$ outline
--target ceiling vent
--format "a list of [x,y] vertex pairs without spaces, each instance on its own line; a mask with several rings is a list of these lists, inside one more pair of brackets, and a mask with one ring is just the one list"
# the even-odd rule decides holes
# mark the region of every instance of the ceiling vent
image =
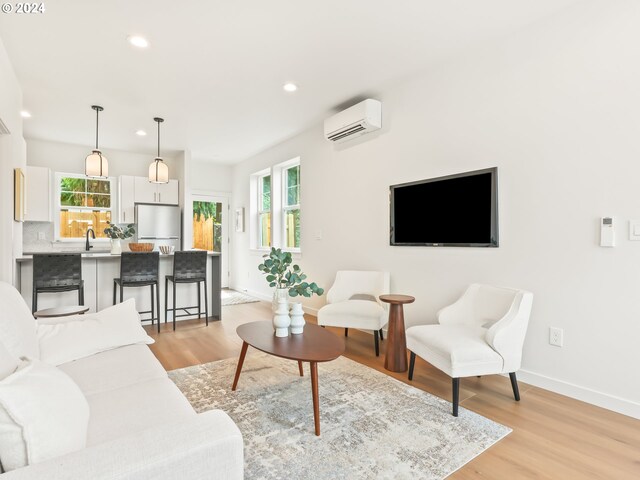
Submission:
[[381,102],[373,99],[367,99],[325,120],[324,125],[325,138],[332,142],[342,142],[372,132],[381,128]]

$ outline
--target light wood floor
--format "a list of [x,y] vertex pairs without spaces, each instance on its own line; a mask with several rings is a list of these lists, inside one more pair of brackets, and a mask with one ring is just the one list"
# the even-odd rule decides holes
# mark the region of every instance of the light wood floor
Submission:
[[[520,382],[521,402],[513,401],[509,379],[501,376],[487,376],[479,379],[471,378],[461,380],[460,401],[462,406],[513,429],[512,433],[450,477],[454,479],[605,479],[609,480],[640,479],[640,421],[618,414]],[[171,331],[171,324],[163,325],[160,335],[148,326],[147,330],[157,341],[151,348],[164,367],[169,370],[238,356],[242,342],[235,332],[237,325],[258,320],[270,320],[270,303],[261,302],[223,307],[223,320],[212,322],[206,328],[203,320],[179,321],[176,332]],[[373,348],[373,337],[369,334],[350,329],[344,356],[408,383],[406,374],[395,374],[386,371],[383,366],[386,340],[382,342],[380,356],[376,359]],[[448,400],[451,396],[451,379],[418,358],[415,367],[413,386]],[[329,329],[340,335],[344,334],[342,329]],[[306,316],[307,321],[316,323],[315,317]]]

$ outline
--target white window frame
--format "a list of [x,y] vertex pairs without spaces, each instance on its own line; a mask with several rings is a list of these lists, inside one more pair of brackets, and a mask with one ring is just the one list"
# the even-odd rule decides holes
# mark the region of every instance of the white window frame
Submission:
[[298,185],[299,199],[300,197],[301,189],[300,178],[301,180],[300,171],[300,159],[296,158],[282,164],[278,165],[281,169],[282,184],[281,193],[281,200],[282,204],[281,213],[281,227],[282,249],[291,252],[300,252],[300,247],[288,247],[285,245],[286,241],[286,220],[287,212],[293,210],[300,210],[300,215],[301,213],[300,203],[292,205],[287,205],[288,191],[288,182],[287,171],[292,168],[298,167],[299,171],[299,181]]
[[[61,178],[74,178],[91,179],[82,174],[55,172],[55,186],[54,190],[55,198],[52,203],[55,209],[54,214],[55,241],[62,242],[74,242],[83,241],[85,237],[77,237],[69,238],[60,236],[60,214],[61,210],[70,208],[88,211],[96,210],[94,207],[71,207],[61,205]],[[115,177],[108,177],[102,180],[106,180],[110,182],[110,208],[105,208],[101,207],[100,210],[105,210],[111,213],[112,223],[116,223],[115,220],[116,205],[115,204],[117,196],[116,191],[117,186]],[[95,242],[104,243],[109,242],[109,238],[97,238],[90,241]]]
[[[298,208],[302,215],[302,209],[300,204],[293,206],[286,206],[286,180],[284,176],[289,168],[301,165],[299,156],[292,159],[254,173],[250,177],[250,190],[251,220],[250,243],[251,249],[260,252],[269,251],[271,247],[280,248],[284,251],[288,251],[297,254],[301,254],[302,240],[300,248],[288,248],[284,245],[285,241],[285,219],[286,211]],[[260,246],[260,240],[260,214],[268,212],[261,211],[262,187],[262,180],[267,175],[271,176],[271,218],[271,246]]]
[[[257,177],[257,234],[257,249],[262,250],[269,250],[274,243],[273,206],[273,176],[271,171],[267,170],[258,174]],[[270,214],[270,218],[271,226],[270,224],[271,236],[271,245],[262,245],[262,227],[260,219],[263,214]],[[270,182],[271,186],[270,191],[271,200],[270,202],[271,210],[263,210],[263,181],[265,177],[270,177]]]

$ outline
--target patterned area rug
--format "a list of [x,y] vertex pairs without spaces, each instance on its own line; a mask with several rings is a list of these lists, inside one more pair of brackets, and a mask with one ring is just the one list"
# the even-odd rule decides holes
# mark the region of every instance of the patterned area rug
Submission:
[[238,291],[227,289],[222,289],[221,294],[222,306],[236,305],[241,304],[257,302],[260,300],[258,299]]
[[169,372],[170,377],[187,397],[197,412],[218,408],[228,413],[242,431],[245,447],[245,479],[444,479],[512,431],[508,428],[461,407],[458,418],[452,417],[450,403],[344,357],[318,365],[320,399],[321,437],[315,437],[309,367],[305,364],[305,377],[299,376],[297,363],[264,354],[250,348],[245,360],[237,391],[231,391],[237,360],[229,359]]

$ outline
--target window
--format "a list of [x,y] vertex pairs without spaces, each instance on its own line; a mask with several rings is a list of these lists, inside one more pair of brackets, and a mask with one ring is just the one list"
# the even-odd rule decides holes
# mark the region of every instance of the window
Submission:
[[271,230],[271,175],[267,174],[268,175],[263,175],[258,178],[258,248],[267,248],[272,245]]
[[283,169],[283,207],[284,247],[287,249],[300,249],[300,164]]
[[89,178],[81,175],[56,174],[57,186],[57,232],[56,237],[60,239],[79,239],[84,238],[88,229],[92,227],[97,238],[108,238],[103,232],[112,217],[112,201],[113,183],[112,179]]
[[281,248],[288,251],[299,252],[301,247],[300,164],[299,157],[289,161],[278,164],[268,169],[255,173],[251,176],[250,195],[252,208],[251,215],[251,246],[258,249],[267,249],[271,247]]

